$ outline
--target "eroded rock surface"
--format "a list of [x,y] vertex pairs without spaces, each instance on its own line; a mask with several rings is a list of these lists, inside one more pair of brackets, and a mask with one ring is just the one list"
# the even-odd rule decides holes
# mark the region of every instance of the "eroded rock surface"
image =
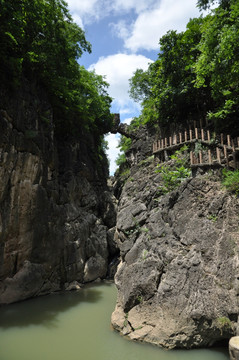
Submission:
[[43,93],[32,85],[24,83],[22,88],[11,99],[1,92],[0,127],[0,304],[13,302],[65,288],[74,281],[82,283],[106,277],[108,270],[108,264],[118,252],[112,237],[115,224],[115,201],[106,185],[107,171],[103,161],[97,158],[97,144],[94,136],[83,132],[71,137],[56,136],[52,118],[52,110]]
[[121,252],[121,260],[115,279],[118,292],[117,304],[112,317],[112,323],[115,329],[134,340],[147,342],[168,348],[187,348],[209,346],[220,340],[230,338],[236,331],[238,308],[239,280],[239,259],[238,255],[239,235],[238,227],[239,211],[239,199],[225,192],[216,174],[206,174],[187,179],[179,188],[165,195],[160,194],[159,187],[161,180],[160,174],[155,173],[155,165],[151,158],[142,165],[132,168],[120,197],[118,210],[116,238]]

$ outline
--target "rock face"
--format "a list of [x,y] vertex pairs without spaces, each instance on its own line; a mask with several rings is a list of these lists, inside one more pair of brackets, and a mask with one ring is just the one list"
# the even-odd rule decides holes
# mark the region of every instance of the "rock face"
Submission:
[[115,278],[118,294],[117,304],[112,317],[113,327],[131,339],[154,344],[168,348],[188,348],[210,346],[219,341],[230,338],[236,331],[238,309],[239,281],[239,258],[238,254],[239,236],[238,224],[239,210],[239,199],[227,193],[222,187],[217,174],[206,174],[187,179],[175,190],[161,196],[159,186],[162,182],[161,175],[155,172],[155,164],[151,157],[132,168],[127,180],[120,195],[115,238],[120,248],[121,260]]
[[2,92],[0,112],[0,304],[13,302],[64,288],[74,281],[82,283],[105,277],[108,270],[108,264],[117,252],[112,234],[115,223],[115,202],[108,189],[106,181],[107,173],[104,163],[97,158],[97,145],[93,135],[82,133],[75,137],[60,139],[55,136],[50,105],[42,92],[32,85],[24,84],[21,89],[12,99]]
[[239,337],[237,336],[235,336],[231,338],[229,342],[229,347],[230,359],[233,360],[238,360],[239,358]]

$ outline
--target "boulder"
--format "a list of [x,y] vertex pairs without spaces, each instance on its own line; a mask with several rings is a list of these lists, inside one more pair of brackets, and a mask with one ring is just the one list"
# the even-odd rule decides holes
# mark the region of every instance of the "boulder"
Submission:
[[231,338],[229,342],[229,349],[230,359],[233,360],[239,360],[239,336],[235,336]]

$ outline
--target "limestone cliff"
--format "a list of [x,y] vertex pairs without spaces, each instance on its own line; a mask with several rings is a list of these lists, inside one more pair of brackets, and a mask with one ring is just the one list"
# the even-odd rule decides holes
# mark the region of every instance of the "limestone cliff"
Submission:
[[[220,173],[216,172],[204,173],[187,179],[176,189],[164,195],[159,190],[162,180],[161,174],[155,172],[155,163],[152,156],[131,166],[119,197],[119,205],[117,219],[117,228],[115,236],[121,252],[121,262],[116,273],[115,280],[118,291],[117,305],[112,316],[113,327],[131,339],[150,343],[169,348],[187,348],[209,346],[228,338],[237,332],[239,281],[239,255],[238,251],[239,239],[238,221],[239,215],[239,198],[228,193],[221,187]],[[119,185],[115,188],[120,189]]]
[[21,89],[9,96],[2,89],[0,112],[0,304],[8,303],[66,288],[73,281],[86,282],[106,277],[109,262],[117,252],[112,236],[115,220],[115,204],[106,184],[107,172],[104,159],[97,158],[97,146],[94,136],[83,131],[76,136],[57,138],[52,119],[52,109],[43,92],[37,86],[23,82]]

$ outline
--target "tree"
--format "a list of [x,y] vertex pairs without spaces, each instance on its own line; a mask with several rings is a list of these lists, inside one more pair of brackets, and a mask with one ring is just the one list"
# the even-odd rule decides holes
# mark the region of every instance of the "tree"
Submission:
[[215,11],[214,15],[207,17],[202,28],[202,39],[199,46],[200,54],[195,68],[197,77],[196,86],[199,88],[209,88],[214,101],[214,106],[209,109],[208,116],[217,131],[227,131],[238,134],[239,90],[239,47],[238,43],[239,33],[239,5],[238,1],[230,1],[230,8],[226,9],[222,7],[218,7]]
[[195,63],[199,55],[199,51],[197,47],[201,38],[201,26],[203,22],[202,18],[197,19],[193,19],[188,23],[186,31],[181,33],[174,31],[168,31],[160,40],[160,52],[156,61],[150,65],[147,71],[137,70],[130,82],[131,87],[130,94],[135,100],[141,101],[143,109],[142,111],[144,122],[150,122],[159,123],[160,127],[164,127],[169,129],[170,124],[180,124],[185,126],[190,120],[200,118],[205,111],[205,105],[208,101],[208,95],[205,89],[198,89],[193,86],[196,78],[194,70]]
[[205,10],[209,8],[210,8],[210,6],[216,3],[218,3],[221,7],[225,8],[229,6],[230,2],[230,0],[198,0],[197,3],[197,5],[200,9]]
[[107,93],[107,84],[103,78],[79,66],[77,61],[85,50],[91,52],[91,44],[86,40],[84,31],[73,21],[66,4],[63,0],[0,0],[1,11],[0,16],[0,58],[1,64],[0,81],[7,86],[17,87],[23,77],[40,84],[45,90],[52,105],[57,134],[62,136],[71,133],[77,134],[83,127],[93,132],[98,136],[103,133],[108,131],[112,118],[110,111],[111,99]]

